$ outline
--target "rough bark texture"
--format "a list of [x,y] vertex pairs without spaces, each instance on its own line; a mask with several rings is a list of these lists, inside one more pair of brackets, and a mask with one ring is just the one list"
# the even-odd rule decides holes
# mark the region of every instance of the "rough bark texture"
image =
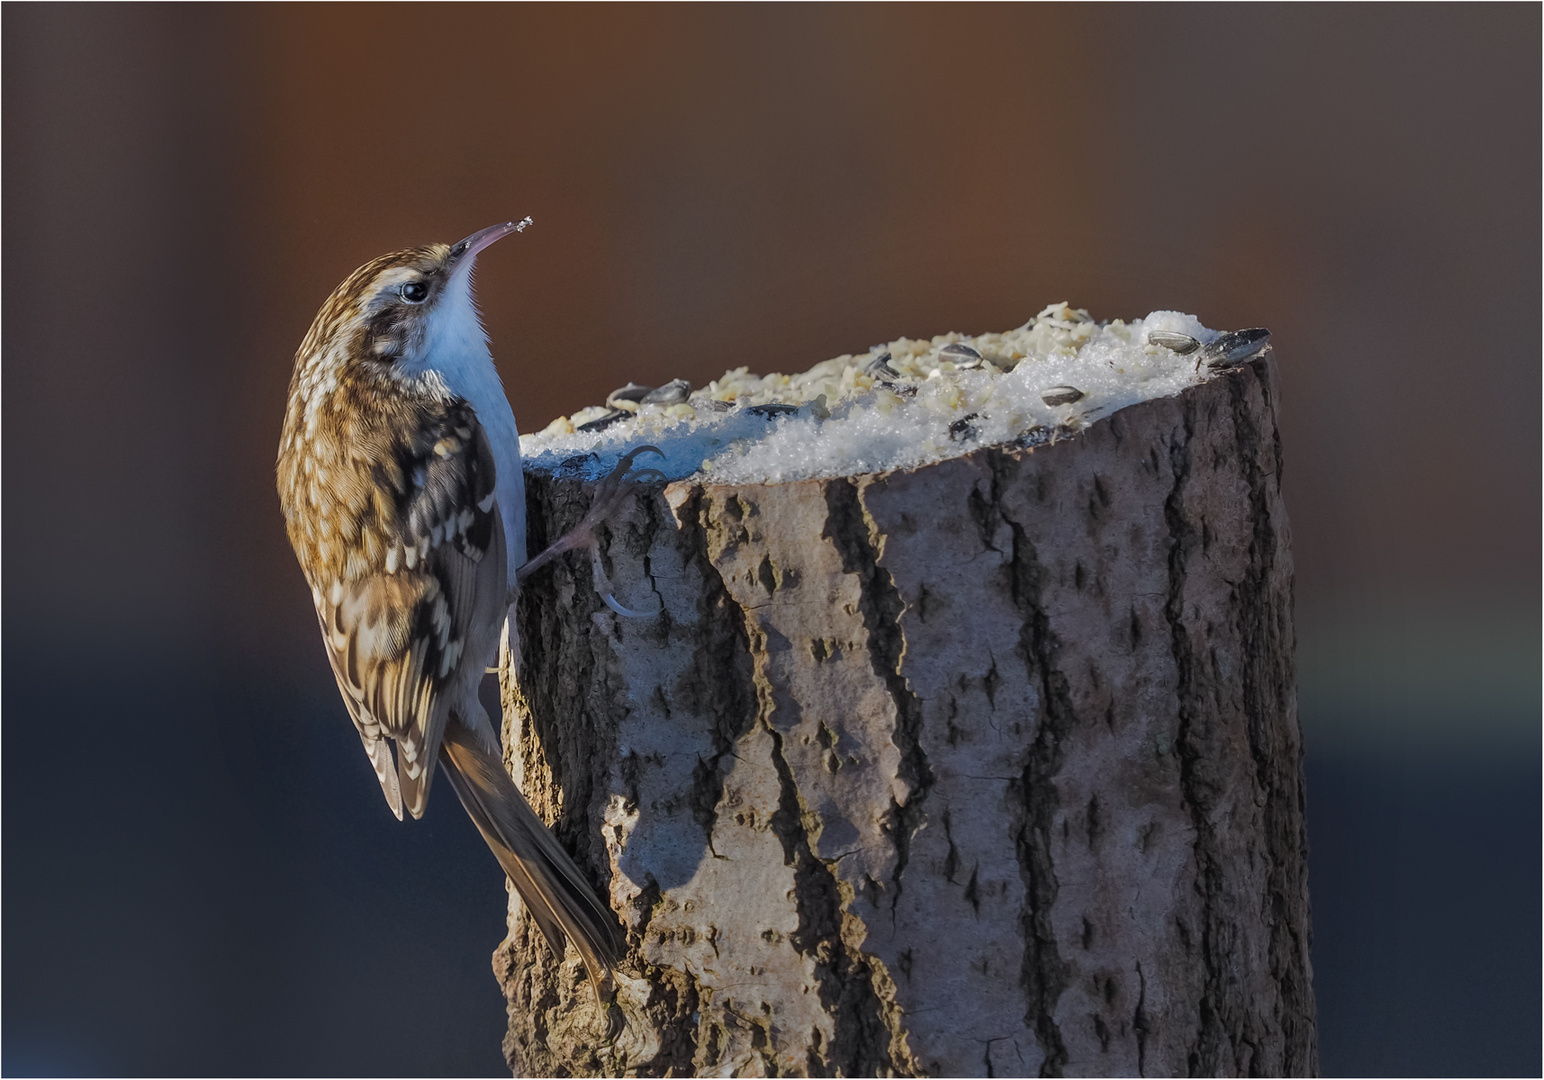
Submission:
[[[521,600],[519,679],[505,678],[506,739],[517,778],[620,915],[631,948],[619,998],[629,1027],[611,1044],[576,957],[556,962],[517,903],[494,965],[510,1002],[509,1063],[533,1074],[1307,1075],[1317,1071],[1302,778],[1293,667],[1292,558],[1280,490],[1274,362],[1267,357],[1175,397],[1128,408],[1072,437],[1030,449],[988,448],[914,471],[763,486],[677,483],[634,500],[605,537],[609,572],[629,605],[664,604],[657,620],[622,619],[599,602],[582,558],[536,577]],[[560,474],[529,476],[534,546],[583,513],[587,490]]]

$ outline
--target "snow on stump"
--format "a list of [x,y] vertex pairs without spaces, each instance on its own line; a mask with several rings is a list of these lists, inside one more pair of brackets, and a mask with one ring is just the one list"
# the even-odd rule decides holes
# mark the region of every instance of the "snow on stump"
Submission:
[[[643,486],[609,525],[598,565],[572,555],[529,581],[518,605],[518,670],[504,670],[505,738],[516,779],[617,912],[630,944],[617,999],[627,1027],[613,1041],[575,953],[555,959],[517,900],[494,965],[511,1006],[506,1055],[516,1073],[685,1075],[1307,1075],[1316,1071],[1303,784],[1294,682],[1291,543],[1281,495],[1275,363],[1262,331],[1220,335],[1175,312],[1104,325],[1059,305],[1009,334],[894,342],[790,378],[733,372],[693,395],[683,382],[650,403],[640,387],[525,440],[533,550],[582,517],[595,482],[630,445],[658,444],[670,482]],[[622,605],[658,615],[626,618],[601,598],[608,588]]]

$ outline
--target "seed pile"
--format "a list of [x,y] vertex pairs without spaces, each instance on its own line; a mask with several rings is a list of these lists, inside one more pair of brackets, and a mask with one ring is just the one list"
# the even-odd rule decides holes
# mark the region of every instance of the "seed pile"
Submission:
[[1070,433],[1128,404],[1176,393],[1269,348],[1269,332],[1258,329],[1219,334],[1185,313],[1162,311],[1137,320],[1097,322],[1087,312],[1062,303],[1049,306],[1021,327],[1001,333],[898,340],[824,361],[801,373],[756,375],[741,366],[697,389],[682,378],[654,388],[631,383],[611,393],[604,405],[583,409],[521,439],[522,454],[531,469],[576,469],[589,476],[602,477],[630,447],[650,442],[664,451],[663,473],[674,480],[701,473],[710,482],[772,482],[873,472],[919,465],[983,446],[1007,443],[1029,445]]

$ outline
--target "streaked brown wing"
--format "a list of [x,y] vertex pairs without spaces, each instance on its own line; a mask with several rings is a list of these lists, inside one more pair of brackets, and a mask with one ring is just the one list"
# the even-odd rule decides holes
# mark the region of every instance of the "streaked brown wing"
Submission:
[[[382,533],[382,556],[363,572],[319,590],[318,613],[332,668],[389,804],[400,818],[403,807],[416,818],[426,805],[447,709],[446,692],[455,682],[465,650],[487,637],[489,620],[499,618],[504,592],[504,542],[492,496],[495,477],[491,451],[478,421],[465,403],[450,403],[415,427],[413,436],[400,440],[392,457],[377,468],[378,485],[397,495],[387,520],[368,523]],[[397,743],[395,767],[383,740]]]

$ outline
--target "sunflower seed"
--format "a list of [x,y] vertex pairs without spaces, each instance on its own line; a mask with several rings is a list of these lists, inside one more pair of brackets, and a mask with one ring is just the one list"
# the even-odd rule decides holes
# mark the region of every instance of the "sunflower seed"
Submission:
[[1044,426],[1036,425],[1023,433],[1015,440],[1015,444],[1022,448],[1031,448],[1042,444],[1048,441],[1050,437],[1050,429]]
[[1171,350],[1180,355],[1187,355],[1200,347],[1199,341],[1190,335],[1169,331],[1155,330],[1148,333],[1147,344]]
[[561,461],[554,471],[557,476],[570,476],[578,474],[588,466],[599,460],[599,456],[592,451],[583,454],[571,456]]
[[761,416],[768,418],[796,413],[799,407],[791,405],[776,403],[765,403],[748,407],[745,411],[750,414]]
[[900,373],[893,369],[889,363],[892,356],[891,352],[885,351],[875,358],[864,368],[864,372],[876,378],[896,379],[900,377]]
[[699,397],[691,402],[694,408],[705,409],[714,412],[728,412],[734,408],[734,403],[710,397]]
[[640,404],[663,405],[675,404],[686,401],[691,392],[692,386],[686,379],[676,379],[649,392],[640,399]]
[[1264,328],[1249,328],[1226,333],[1203,348],[1198,355],[1197,371],[1203,363],[1212,370],[1222,370],[1238,366],[1254,358],[1269,344],[1270,332]]
[[1085,396],[1081,390],[1070,386],[1060,385],[1046,389],[1042,393],[1042,400],[1049,406],[1056,406],[1074,403]]
[[965,370],[979,368],[982,364],[983,359],[981,353],[971,346],[963,343],[953,343],[939,350],[939,359],[954,362],[958,368]]
[[877,385],[901,397],[914,397],[918,389],[914,386],[886,380],[877,380]]
[[575,432],[588,432],[599,431],[631,415],[623,410],[612,410],[612,411],[596,419],[580,425],[575,428]]
[[951,441],[963,441],[975,439],[979,433],[972,421],[979,418],[979,414],[972,412],[964,416],[950,424],[948,430]]
[[651,392],[652,388],[630,382],[625,386],[613,391],[606,398],[607,407],[613,409],[624,409],[628,411],[635,411],[638,403],[644,396]]

